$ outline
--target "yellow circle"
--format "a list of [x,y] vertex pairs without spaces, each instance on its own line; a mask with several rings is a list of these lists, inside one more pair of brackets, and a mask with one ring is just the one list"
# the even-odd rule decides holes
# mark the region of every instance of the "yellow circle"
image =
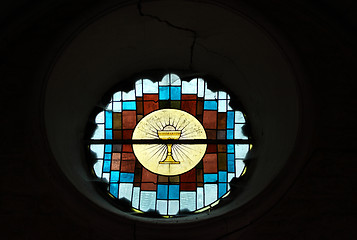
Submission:
[[[198,164],[206,152],[207,144],[169,144],[169,141],[168,144],[133,144],[133,150],[135,155],[141,164],[147,169],[152,172],[162,175],[170,176],[182,174],[190,170]],[[205,131],[201,123],[192,115],[184,111],[175,109],[161,109],[151,113],[142,118],[133,131],[132,140],[152,140],[159,139],[164,140],[184,140],[207,139]]]

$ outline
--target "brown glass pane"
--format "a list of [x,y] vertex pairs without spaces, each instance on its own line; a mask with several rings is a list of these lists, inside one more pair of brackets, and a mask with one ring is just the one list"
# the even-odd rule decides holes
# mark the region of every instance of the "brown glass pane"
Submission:
[[133,152],[132,145],[130,144],[123,144],[122,151],[122,152],[126,152],[131,153]]
[[218,144],[218,152],[226,152],[226,145],[224,144]]
[[156,190],[157,180],[157,175],[150,172],[144,168],[142,168],[142,177],[141,190]]
[[216,135],[217,131],[215,130],[206,130],[207,138],[208,139],[215,139],[218,137]]
[[122,154],[122,161],[135,161],[135,159],[136,159],[134,154],[132,153],[126,152],[128,153],[124,152]]
[[179,176],[172,176],[170,177],[169,178],[169,182],[171,183],[175,183],[173,184],[179,183]]
[[136,98],[136,107],[137,105],[136,113],[142,115],[143,113],[143,104],[141,96],[140,98],[138,98],[140,97]]
[[203,186],[203,170],[201,169],[197,169],[197,186]]
[[121,163],[121,171],[124,172],[128,172],[133,173],[135,168],[135,160],[131,160],[127,161],[128,160],[124,161],[124,159]]
[[194,167],[193,169],[185,173],[180,176],[181,177],[180,181],[183,182],[196,182],[196,170]]
[[[197,100],[196,102],[197,96],[195,95],[182,95],[182,98],[181,109],[185,111],[190,113],[195,116],[196,114],[197,104]],[[193,100],[194,101],[189,101],[189,100]]]
[[171,105],[170,103],[171,108],[178,109],[182,108],[181,107],[180,104],[181,106],[181,101],[171,101]]
[[168,177],[167,176],[163,176],[159,175],[158,178],[158,182],[161,183],[168,183]]
[[128,140],[128,139],[132,139],[132,136],[133,130],[123,130],[123,139]]
[[217,111],[204,111],[203,118],[203,124],[204,128],[209,129],[216,129],[217,125]]
[[143,117],[143,115],[137,115],[137,122],[139,122]]
[[119,131],[122,127],[122,114],[120,113],[113,113],[113,129],[119,129]]
[[203,98],[198,98],[197,103],[197,115],[203,115]]
[[217,151],[217,145],[215,144],[208,144],[207,147],[206,153],[216,153]]
[[206,154],[203,159],[203,165],[204,173],[217,173],[217,154]]
[[122,153],[113,153],[112,155],[111,170],[120,170],[121,154]]
[[183,191],[195,191],[196,189],[196,183],[181,183],[180,186],[180,190]]
[[218,153],[218,168],[219,170],[223,170],[226,171],[227,169],[227,160],[226,153]]
[[144,94],[143,101],[144,99],[144,115],[147,115],[149,113],[159,109],[158,94]]
[[166,100],[161,100],[159,101],[160,109],[169,108],[170,106],[170,101]]
[[120,130],[113,130],[113,139],[116,140],[121,140],[122,138],[122,131]]
[[123,111],[122,114],[122,118],[123,122],[122,123],[123,129],[134,129],[136,125],[136,111]]
[[218,114],[218,127],[216,128],[221,129],[226,129],[227,121],[227,116],[225,112],[224,113],[220,112]]

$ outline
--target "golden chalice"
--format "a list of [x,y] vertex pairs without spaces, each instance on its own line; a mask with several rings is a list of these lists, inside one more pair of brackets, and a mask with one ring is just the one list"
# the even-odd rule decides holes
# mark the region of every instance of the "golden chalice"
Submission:
[[[181,130],[176,130],[173,126],[169,125],[162,130],[157,130],[159,138],[163,140],[177,140],[180,138],[181,134]],[[159,162],[159,164],[179,164],[180,162],[173,159],[172,154],[172,144],[170,143],[167,144],[167,156],[165,160]]]

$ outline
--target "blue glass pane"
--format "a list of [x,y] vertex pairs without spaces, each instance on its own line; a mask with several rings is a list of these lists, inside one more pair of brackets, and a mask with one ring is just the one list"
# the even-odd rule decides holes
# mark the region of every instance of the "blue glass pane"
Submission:
[[112,112],[108,111],[106,111],[105,114],[105,128],[107,129],[111,129],[112,127]]
[[105,152],[111,152],[112,150],[112,145],[105,145]]
[[217,182],[217,174],[204,174],[204,182],[207,183]]
[[119,171],[111,171],[110,178],[110,182],[118,182],[119,180]]
[[227,130],[227,139],[233,139],[234,133],[234,131],[232,130]]
[[171,87],[171,100],[181,100],[181,87]]
[[235,172],[234,161],[234,154],[227,154],[227,162],[228,172],[232,173]]
[[134,101],[127,101],[123,102],[123,110],[136,110],[136,102]]
[[232,111],[228,111],[227,114],[227,128],[229,129],[233,129],[234,127],[234,112]]
[[227,172],[225,171],[219,171],[218,176],[219,174],[219,182],[227,182]]
[[204,109],[207,110],[217,110],[217,101],[205,101],[204,104]]
[[160,199],[167,199],[168,195],[168,185],[158,185],[157,192],[157,198]]
[[111,160],[111,154],[105,154],[104,159],[109,160]]
[[169,185],[169,199],[179,199],[179,185]]
[[166,87],[159,87],[159,100],[168,100],[169,98],[169,88],[168,86]]
[[112,139],[112,130],[106,130],[105,133],[105,138],[108,139]]
[[111,183],[110,186],[110,192],[113,196],[117,198],[118,196],[118,184],[116,183]]
[[219,190],[218,188],[219,191],[218,196],[219,198],[223,196],[227,191],[227,184],[225,183],[219,183],[218,186]]
[[103,172],[110,172],[110,169],[111,161],[104,161],[103,168]]
[[227,153],[234,153],[234,145],[232,144],[228,144],[227,147]]
[[120,173],[120,182],[133,182],[134,180],[134,174],[132,173]]

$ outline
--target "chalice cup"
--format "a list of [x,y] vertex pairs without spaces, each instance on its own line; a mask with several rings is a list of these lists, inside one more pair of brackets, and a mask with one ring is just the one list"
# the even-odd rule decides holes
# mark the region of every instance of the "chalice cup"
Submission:
[[[170,127],[169,128],[165,127],[163,130],[159,130],[158,133],[159,138],[163,140],[177,140],[180,138],[181,134],[181,130],[175,130],[174,127],[172,131]],[[180,162],[173,159],[172,154],[172,143],[167,143],[167,156],[165,160],[159,162],[159,164],[179,164]]]

